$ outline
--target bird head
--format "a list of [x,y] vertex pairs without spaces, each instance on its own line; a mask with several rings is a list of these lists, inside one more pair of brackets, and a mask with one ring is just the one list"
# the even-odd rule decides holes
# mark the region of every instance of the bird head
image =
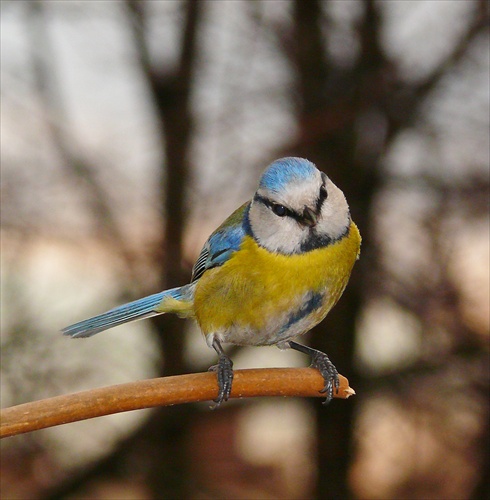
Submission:
[[335,186],[325,173],[320,172],[313,163],[305,159],[292,157],[275,160],[263,173],[250,207],[249,220],[251,231],[259,244],[270,251],[286,254],[300,253],[325,246],[339,239],[347,233],[350,223],[350,213],[345,197],[341,190]]

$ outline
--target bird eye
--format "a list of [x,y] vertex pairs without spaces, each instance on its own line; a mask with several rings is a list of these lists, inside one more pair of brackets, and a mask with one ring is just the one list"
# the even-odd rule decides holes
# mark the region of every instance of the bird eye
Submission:
[[325,186],[326,185],[322,185],[320,189],[321,198],[326,199],[328,196],[328,192]]
[[277,215],[280,217],[284,217],[287,213],[287,209],[283,205],[277,204],[273,204],[272,207],[272,211]]

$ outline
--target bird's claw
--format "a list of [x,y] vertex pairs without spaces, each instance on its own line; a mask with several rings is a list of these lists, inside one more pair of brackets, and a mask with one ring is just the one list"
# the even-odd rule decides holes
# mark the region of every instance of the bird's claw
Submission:
[[332,400],[334,393],[338,394],[340,383],[337,369],[335,367],[326,354],[320,351],[316,351],[312,356],[312,362],[311,366],[319,371],[323,377],[325,383],[324,387],[320,392],[326,394],[326,398],[323,404],[326,405]]
[[217,399],[212,400],[217,404],[211,408],[213,409],[218,408],[222,402],[228,400],[231,392],[232,384],[234,374],[233,369],[233,361],[227,356],[223,354],[219,356],[218,364],[210,367],[208,371],[215,371],[217,374],[217,378],[219,390]]

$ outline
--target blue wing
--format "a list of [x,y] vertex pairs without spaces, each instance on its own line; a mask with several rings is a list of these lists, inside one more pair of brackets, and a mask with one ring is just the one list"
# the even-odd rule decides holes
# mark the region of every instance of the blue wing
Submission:
[[198,280],[208,269],[222,265],[230,258],[233,253],[239,249],[246,232],[246,224],[250,202],[247,202],[230,215],[211,235],[208,239],[194,265],[192,273],[192,282]]

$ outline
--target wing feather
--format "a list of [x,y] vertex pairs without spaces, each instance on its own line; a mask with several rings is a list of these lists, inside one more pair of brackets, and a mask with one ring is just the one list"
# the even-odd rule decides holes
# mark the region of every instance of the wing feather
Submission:
[[222,265],[230,258],[233,253],[239,249],[246,232],[244,223],[248,214],[248,209],[251,202],[247,202],[230,215],[211,235],[203,247],[194,265],[192,273],[192,282],[196,281],[209,269]]

